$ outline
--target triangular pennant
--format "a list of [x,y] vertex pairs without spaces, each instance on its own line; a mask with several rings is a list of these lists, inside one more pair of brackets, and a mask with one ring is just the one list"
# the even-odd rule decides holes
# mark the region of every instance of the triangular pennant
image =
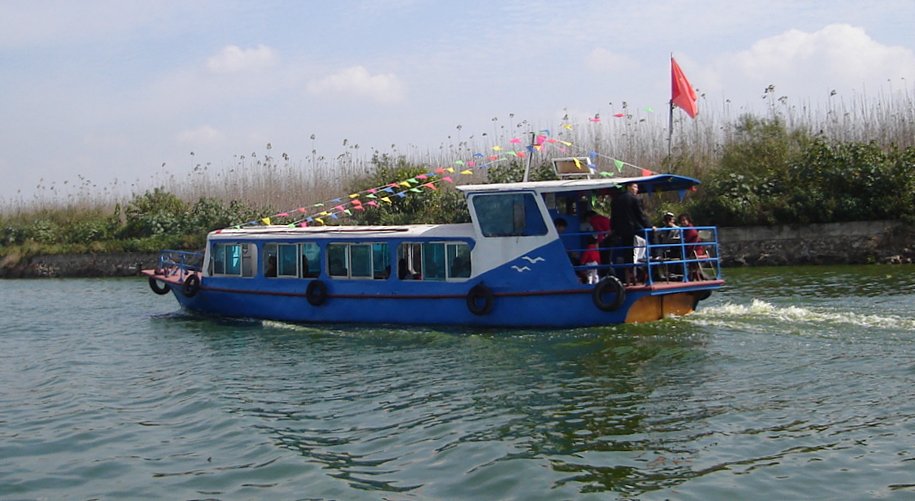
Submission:
[[434,191],[437,190],[437,189],[434,184],[430,182],[431,183],[426,183],[422,186],[424,186]]
[[380,199],[388,203],[392,203],[391,199],[389,197],[385,196]]
[[449,176],[444,176],[442,179],[447,182],[452,183],[453,183],[453,179]]
[[271,225],[271,219],[268,217],[264,217],[259,221],[265,225]]
[[620,160],[614,159],[614,163],[616,168],[617,168],[618,172],[622,172],[622,171],[624,164],[625,163]]
[[466,170],[460,171],[460,174],[465,175],[472,175],[472,170],[468,169]]

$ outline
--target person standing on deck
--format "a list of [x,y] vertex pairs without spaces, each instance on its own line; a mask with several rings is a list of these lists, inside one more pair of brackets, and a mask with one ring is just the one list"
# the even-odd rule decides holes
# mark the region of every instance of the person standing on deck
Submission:
[[638,195],[639,188],[636,183],[625,184],[623,192],[613,197],[611,202],[612,240],[614,246],[622,247],[613,253],[613,264],[620,264],[625,266],[623,275],[626,285],[635,285],[635,269],[630,265],[634,262],[632,249],[636,236],[641,234],[642,230],[651,226],[645,213]]

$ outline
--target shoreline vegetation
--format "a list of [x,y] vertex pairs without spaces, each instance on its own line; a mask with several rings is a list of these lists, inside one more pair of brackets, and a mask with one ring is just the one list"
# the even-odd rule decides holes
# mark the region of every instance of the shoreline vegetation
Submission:
[[[642,168],[697,177],[703,184],[682,201],[676,194],[645,197],[649,214],[689,212],[697,223],[724,226],[787,225],[878,220],[915,221],[915,95],[897,93],[894,98],[833,100],[825,110],[794,106],[770,86],[763,95],[770,105],[766,116],[743,114],[731,120],[726,102],[724,113],[707,112],[696,120],[676,118],[670,157],[667,153],[667,123],[649,110],[631,110],[623,103],[624,113],[602,120],[596,116],[584,124],[560,123],[551,134],[560,146],[534,154],[531,180],[554,179],[550,158],[565,156],[590,156],[604,176],[638,176]],[[297,161],[267,145],[265,154],[235,155],[235,163],[222,169],[198,162],[181,178],[165,169],[145,183],[138,180],[128,187],[116,179],[103,187],[79,175],[77,182],[41,183],[30,200],[0,201],[0,268],[8,269],[33,256],[112,253],[154,253],[166,248],[201,249],[208,231],[254,221],[287,209],[330,201],[440,168],[458,165],[469,175],[454,176],[457,183],[520,181],[527,160],[526,147],[535,126],[510,114],[508,118],[492,117],[492,131],[466,135],[461,125],[436,152],[404,151],[391,144],[390,153],[372,149],[370,156],[345,139],[338,156],[321,155],[314,147],[305,159]],[[443,182],[438,189],[425,191],[337,220],[327,224],[390,224],[459,222],[469,220],[460,193]],[[485,155],[495,161],[474,163]],[[520,155],[491,155],[499,150]],[[289,224],[291,219],[272,223]]]

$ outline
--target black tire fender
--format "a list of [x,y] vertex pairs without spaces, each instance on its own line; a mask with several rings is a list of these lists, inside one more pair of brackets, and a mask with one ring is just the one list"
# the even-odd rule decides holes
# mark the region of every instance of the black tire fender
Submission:
[[328,298],[328,290],[327,286],[323,281],[317,280],[312,280],[307,287],[306,292],[306,298],[309,304],[313,306],[319,306],[324,304]]
[[160,286],[158,280],[151,276],[150,276],[148,280],[151,290],[155,293],[159,295],[164,295],[169,293],[170,289],[167,285]]
[[183,287],[183,291],[186,297],[193,297],[199,292],[201,285],[199,275],[195,274],[190,275],[184,280]]
[[494,295],[491,289],[486,286],[481,282],[470,289],[466,297],[466,301],[469,311],[475,315],[481,316],[489,314],[492,310],[494,305]]
[[[595,285],[592,295],[593,302],[598,309],[607,312],[611,312],[616,310],[622,305],[626,298],[625,289],[619,279],[614,276],[606,276]],[[606,298],[608,295],[612,295],[611,299]]]

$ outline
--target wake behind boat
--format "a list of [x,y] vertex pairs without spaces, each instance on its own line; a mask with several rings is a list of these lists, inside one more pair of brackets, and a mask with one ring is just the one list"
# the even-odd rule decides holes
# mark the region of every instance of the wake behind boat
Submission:
[[[297,227],[269,225],[211,231],[203,254],[163,250],[156,269],[143,271],[157,294],[172,292],[183,308],[209,315],[277,320],[286,322],[489,326],[494,327],[575,327],[651,321],[695,311],[698,303],[724,284],[719,270],[717,228],[644,229],[636,243],[609,244],[612,238],[603,238],[595,251],[616,257],[609,262],[587,264],[570,258],[593,248],[597,231],[561,232],[556,223],[561,220],[567,228],[581,229],[595,198],[620,195],[622,187],[636,182],[644,192],[686,191],[700,183],[695,179],[678,175],[660,174],[627,178],[583,179],[456,186],[464,194],[472,222],[459,224],[383,226],[317,226]],[[691,242],[682,235],[695,230],[704,238]],[[638,283],[624,285],[628,275]]]

